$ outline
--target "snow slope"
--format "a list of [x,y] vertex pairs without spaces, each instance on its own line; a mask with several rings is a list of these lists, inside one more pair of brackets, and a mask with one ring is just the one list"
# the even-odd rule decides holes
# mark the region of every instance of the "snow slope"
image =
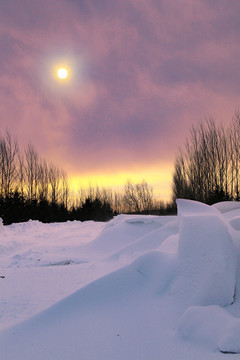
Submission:
[[139,216],[121,215],[106,223],[84,222],[70,222],[62,224],[44,224],[34,221],[0,228],[0,276],[6,276],[0,279],[0,360],[80,360],[126,360],[227,359],[240,359],[240,222],[240,208],[230,203],[222,203],[215,206],[210,206],[187,200],[178,200],[178,217]]

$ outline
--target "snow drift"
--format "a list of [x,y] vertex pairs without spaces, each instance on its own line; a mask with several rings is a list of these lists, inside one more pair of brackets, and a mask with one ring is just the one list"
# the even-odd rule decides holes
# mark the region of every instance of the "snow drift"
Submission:
[[239,206],[228,203],[210,206],[187,200],[178,200],[178,217],[135,216],[121,215],[105,224],[89,222],[46,225],[34,222],[3,227],[1,237],[1,272],[7,276],[0,284],[6,295],[2,292],[0,298],[1,309],[9,309],[6,305],[10,301],[9,310],[0,314],[5,323],[0,334],[0,358],[6,360],[64,360],[100,360],[105,359],[156,360],[160,358],[172,360],[181,359],[221,359],[228,353],[240,353],[239,251],[240,234],[239,229]]
[[222,308],[213,304],[212,306],[198,307],[191,307],[186,310],[180,319],[178,326],[178,329],[182,336],[188,341],[193,341],[201,345],[206,346],[213,350],[219,350],[223,353],[240,353],[240,319],[235,318]]
[[179,280],[177,286],[180,291],[184,291],[188,298],[188,303],[192,305],[217,305],[224,306],[229,305],[233,302],[234,298],[236,282],[236,270],[237,258],[232,239],[229,233],[224,219],[215,208],[194,201],[178,200],[177,203],[178,207],[179,227],[179,245],[178,249],[179,263]]

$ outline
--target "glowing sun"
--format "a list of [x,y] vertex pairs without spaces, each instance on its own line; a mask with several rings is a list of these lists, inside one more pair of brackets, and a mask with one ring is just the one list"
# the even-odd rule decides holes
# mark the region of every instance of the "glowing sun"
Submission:
[[57,76],[59,79],[63,79],[63,80],[67,78],[68,76],[68,70],[65,68],[59,68],[57,71]]

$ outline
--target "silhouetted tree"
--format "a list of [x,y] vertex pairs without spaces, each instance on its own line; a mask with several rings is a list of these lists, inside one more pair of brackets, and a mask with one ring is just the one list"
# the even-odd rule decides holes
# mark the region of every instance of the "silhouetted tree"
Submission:
[[124,193],[123,198],[124,206],[127,212],[136,212],[134,213],[146,212],[150,211],[152,209],[153,201],[153,191],[151,187],[144,181],[142,183],[134,184],[132,182],[128,181],[124,187]]
[[18,151],[18,144],[16,140],[13,140],[9,132],[7,131],[5,136],[0,136],[0,176],[1,185],[0,183],[1,196],[8,196],[12,191],[17,179],[17,167],[16,162]]
[[28,199],[31,201],[36,200],[37,196],[37,188],[39,176],[39,155],[31,144],[28,144],[27,148],[25,150],[25,154],[26,164],[25,168],[26,176],[26,184]]
[[214,202],[232,199],[239,200],[239,179],[240,157],[240,117],[237,111],[230,127],[226,129],[221,125],[217,126],[213,119],[209,119],[191,128],[190,139],[186,141],[184,151],[180,150],[176,158],[173,177],[173,201],[177,198],[184,198],[193,199],[211,204]]

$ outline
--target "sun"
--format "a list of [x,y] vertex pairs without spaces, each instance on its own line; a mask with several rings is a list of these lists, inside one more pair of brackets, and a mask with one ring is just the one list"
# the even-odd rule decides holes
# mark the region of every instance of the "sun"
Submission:
[[58,78],[64,80],[65,78],[66,80],[69,74],[67,69],[62,67],[58,68],[57,72],[57,76]]

